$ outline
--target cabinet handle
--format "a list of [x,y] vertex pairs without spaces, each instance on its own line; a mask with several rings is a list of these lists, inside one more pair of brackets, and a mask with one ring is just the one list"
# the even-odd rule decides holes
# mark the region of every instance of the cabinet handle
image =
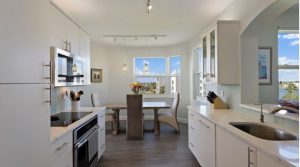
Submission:
[[191,147],[193,147],[195,146],[191,143],[189,143]]
[[44,89],[47,91],[49,91],[49,100],[46,100],[45,103],[49,103],[51,107],[51,85],[49,85],[49,87]]
[[63,143],[63,144],[55,150],[60,151],[64,149],[68,144],[69,143]]
[[194,117],[194,114],[191,113],[190,115],[193,117]]
[[49,76],[48,77],[44,77],[44,79],[49,80],[50,80],[50,84],[52,82],[51,71],[52,69],[51,62],[48,64],[46,64],[43,66],[49,68]]
[[190,126],[193,131],[194,129],[194,127],[192,126]]
[[251,165],[255,165],[255,163],[253,162],[251,162],[250,158],[250,154],[254,152],[249,146],[248,148],[248,167],[251,167]]
[[209,130],[210,126],[206,125],[203,121],[199,120],[198,121],[207,128],[208,128]]

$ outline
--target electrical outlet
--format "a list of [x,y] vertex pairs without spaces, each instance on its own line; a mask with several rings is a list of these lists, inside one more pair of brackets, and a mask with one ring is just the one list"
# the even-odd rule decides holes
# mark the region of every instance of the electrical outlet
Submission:
[[220,96],[223,97],[225,96],[225,94],[224,90],[220,90]]

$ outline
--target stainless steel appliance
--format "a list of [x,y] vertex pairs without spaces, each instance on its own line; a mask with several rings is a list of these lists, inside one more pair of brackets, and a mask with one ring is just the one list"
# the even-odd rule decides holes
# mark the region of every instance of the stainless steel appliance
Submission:
[[74,142],[73,151],[74,167],[95,167],[97,166],[98,156],[98,123],[97,116],[95,116],[84,124],[79,127],[73,131],[73,137]]
[[71,53],[59,48],[51,47],[50,51],[51,57],[52,75],[54,86],[70,86],[85,85],[85,61],[86,60],[81,57],[72,55]]

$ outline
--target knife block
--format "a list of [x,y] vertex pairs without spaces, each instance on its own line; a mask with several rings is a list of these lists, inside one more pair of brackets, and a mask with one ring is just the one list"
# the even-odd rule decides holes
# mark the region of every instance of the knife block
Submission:
[[217,97],[214,101],[214,102],[215,103],[211,104],[211,108],[216,109],[228,109],[229,108],[227,104],[219,97]]

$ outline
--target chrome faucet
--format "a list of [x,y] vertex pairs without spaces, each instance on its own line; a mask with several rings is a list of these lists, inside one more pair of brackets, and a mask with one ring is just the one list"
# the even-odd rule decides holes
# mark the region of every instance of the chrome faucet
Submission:
[[263,103],[261,101],[260,105],[261,103],[261,107],[260,118],[260,122],[263,123],[264,123],[264,119],[263,110]]

